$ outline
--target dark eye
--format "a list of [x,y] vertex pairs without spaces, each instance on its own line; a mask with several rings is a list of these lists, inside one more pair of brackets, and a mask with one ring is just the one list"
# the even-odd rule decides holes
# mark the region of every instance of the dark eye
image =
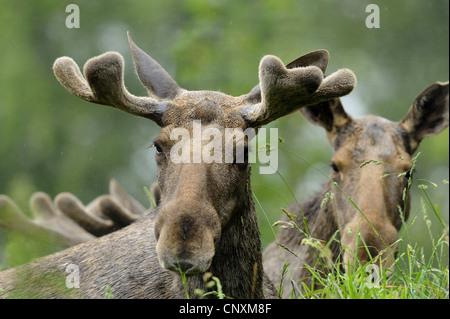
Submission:
[[331,162],[330,164],[331,170],[332,168],[333,173],[339,173],[339,169],[337,165],[335,163]]
[[155,141],[153,144],[153,148],[154,146],[156,150],[156,154],[162,154],[162,150],[160,146]]
[[407,170],[404,174],[405,174],[405,178],[408,180],[412,179],[413,175],[413,169],[411,169]]

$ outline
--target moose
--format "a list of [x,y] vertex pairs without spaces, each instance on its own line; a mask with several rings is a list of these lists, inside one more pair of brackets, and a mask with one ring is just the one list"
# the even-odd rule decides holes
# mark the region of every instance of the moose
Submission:
[[[351,92],[356,84],[356,78],[351,70],[341,69],[325,78],[324,71],[328,61],[328,52],[324,50],[314,51],[299,58],[285,66],[278,57],[269,55],[262,58],[259,67],[259,84],[247,94],[235,97],[214,91],[188,91],[181,88],[159,64],[137,46],[129,37],[130,47],[139,79],[148,91],[149,97],[133,96],[124,86],[123,74],[124,64],[123,58],[118,52],[108,52],[87,61],[82,74],[77,64],[69,56],[56,59],[53,69],[58,80],[69,92],[89,102],[111,106],[132,114],[150,119],[162,128],[154,142],[156,153],[155,158],[158,168],[159,205],[126,227],[101,237],[36,260],[30,263],[0,272],[0,286],[5,297],[36,297],[103,298],[108,285],[109,292],[117,298],[173,298],[196,297],[196,289],[211,290],[204,285],[204,275],[207,271],[220,280],[224,294],[236,298],[276,298],[276,291],[263,269],[260,235],[252,195],[248,162],[172,163],[170,150],[176,141],[170,139],[170,132],[179,127],[192,131],[193,120],[199,120],[204,125],[223,132],[225,128],[256,129],[303,107],[343,96]],[[65,283],[67,265],[76,265],[79,269],[79,289],[68,289]],[[104,196],[96,204],[101,212],[121,210],[111,196]],[[231,140],[222,140],[223,145],[236,149],[240,144],[248,155],[248,137],[237,135]],[[202,141],[202,149],[208,141]]]
[[[314,250],[308,245],[301,245],[304,239],[313,238],[328,244],[332,254],[331,261],[335,262],[341,257],[342,270],[348,272],[350,267],[372,262],[392,270],[396,259],[398,232],[402,225],[402,212],[404,220],[408,218],[410,207],[410,196],[402,196],[411,176],[413,163],[411,159],[423,138],[434,136],[449,126],[449,82],[435,82],[417,96],[409,110],[401,121],[394,122],[378,116],[370,115],[359,118],[352,118],[345,110],[339,98],[304,107],[300,110],[310,123],[323,127],[334,152],[330,165],[331,173],[328,180],[319,192],[298,204],[292,204],[290,212],[282,216],[281,224],[296,222],[302,231],[291,227],[281,227],[275,241],[268,245],[263,255],[264,269],[274,284],[284,288],[283,295],[285,299],[296,293],[296,289],[289,289],[291,280],[301,287],[303,283],[310,286],[312,274],[308,267],[327,265],[327,261],[319,260],[323,252]],[[282,269],[285,264],[289,264],[289,273],[282,278]],[[334,198],[322,204],[323,200],[332,193]],[[332,240],[336,236],[341,240]]]

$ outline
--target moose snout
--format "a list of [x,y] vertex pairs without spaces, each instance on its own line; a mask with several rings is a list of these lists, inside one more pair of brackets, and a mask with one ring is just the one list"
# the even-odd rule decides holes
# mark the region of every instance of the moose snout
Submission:
[[173,254],[167,254],[169,255],[164,255],[159,259],[161,267],[174,272],[179,273],[184,273],[188,275],[192,275],[205,272],[207,271],[211,264],[212,258],[208,258],[208,257],[194,260],[182,258],[178,258]]
[[344,254],[344,267],[347,273],[349,268],[368,263],[373,263],[379,266],[382,264],[383,268],[393,270],[395,266],[395,257],[397,254],[398,246],[396,242],[398,238],[398,233],[396,228],[390,223],[379,223],[375,221],[370,224],[365,220],[356,221],[356,219],[346,225],[342,239],[342,244],[345,249]]
[[171,210],[171,206],[161,210],[155,227],[155,231],[157,238],[157,243],[156,248],[160,265],[165,269],[179,273],[182,272],[189,275],[206,272],[210,266],[215,253],[215,243],[220,235],[219,221],[214,213],[203,210],[201,212],[183,209],[185,210],[176,213]]

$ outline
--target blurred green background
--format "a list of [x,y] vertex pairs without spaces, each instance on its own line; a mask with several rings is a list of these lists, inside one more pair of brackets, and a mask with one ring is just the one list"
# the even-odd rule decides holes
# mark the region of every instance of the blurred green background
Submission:
[[[372,113],[394,120],[401,120],[418,94],[432,82],[449,80],[449,4],[448,0],[418,1],[305,0],[235,1],[216,0],[154,1],[24,1],[0,0],[0,194],[7,194],[27,213],[30,195],[36,191],[45,191],[53,197],[64,190],[74,193],[85,203],[108,191],[108,181],[115,177],[139,202],[149,205],[142,187],[151,185],[156,179],[154,148],[149,148],[159,129],[154,123],[111,108],[85,102],[68,93],[56,80],[51,69],[53,61],[60,56],[71,56],[81,67],[88,58],[110,50],[120,52],[125,58],[125,82],[130,92],[136,95],[147,94],[135,74],[125,32],[130,31],[134,41],[154,58],[186,89],[218,90],[233,95],[246,94],[258,81],[258,65],[261,57],[267,54],[277,55],[286,63],[309,51],[323,48],[330,52],[329,74],[343,67],[351,68],[359,78],[356,91],[342,100],[347,111],[354,117]],[[332,153],[322,129],[311,125],[298,112],[269,125],[280,129],[278,133],[285,142],[280,146],[278,175],[258,175],[258,169],[253,169],[252,184],[256,199],[264,246],[275,238],[271,225],[280,217],[281,209],[294,200],[291,188],[297,200],[302,200],[320,188],[326,178],[309,163],[327,173]],[[427,193],[433,204],[437,204],[447,224],[449,208],[448,184],[449,176],[449,129],[422,142],[416,177],[432,181],[437,187],[428,184]],[[16,243],[7,243],[7,234],[0,230],[0,263],[12,265],[49,252],[24,239]],[[412,219],[417,215],[417,221],[411,227],[407,241],[429,247],[430,241],[424,226],[419,200],[421,193],[413,189]],[[380,9],[380,29],[366,28],[366,5],[376,3]],[[71,3],[78,4],[80,11],[80,28],[66,28],[66,6]],[[433,230],[438,238],[443,230],[431,212]],[[23,250],[25,257],[14,259],[18,250]],[[293,156],[288,152],[293,152],[306,160]]]

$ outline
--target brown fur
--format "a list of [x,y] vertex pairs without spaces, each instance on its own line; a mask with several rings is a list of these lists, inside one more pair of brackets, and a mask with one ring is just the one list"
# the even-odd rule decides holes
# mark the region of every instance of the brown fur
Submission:
[[[250,168],[248,163],[175,163],[170,160],[170,150],[175,142],[169,138],[171,131],[179,127],[192,131],[192,120],[200,120],[205,129],[214,127],[223,133],[226,128],[257,128],[306,105],[347,94],[355,85],[355,77],[350,70],[341,70],[324,80],[322,69],[314,65],[287,69],[276,56],[267,56],[262,59],[259,70],[260,86],[247,95],[232,97],[219,92],[199,91],[190,92],[180,88],[158,64],[129,40],[139,77],[148,90],[150,97],[136,97],[127,91],[123,82],[123,59],[118,53],[110,52],[89,60],[84,67],[84,78],[73,60],[66,57],[57,60],[54,65],[54,72],[61,84],[74,94],[88,101],[112,106],[133,114],[149,118],[162,128],[155,140],[160,200],[155,213],[150,213],[128,227],[98,239],[40,259],[22,267],[0,273],[0,287],[6,290],[7,295],[57,297],[62,296],[96,298],[103,297],[107,284],[116,298],[181,298],[187,296],[196,297],[195,289],[205,289],[203,276],[206,271],[221,279],[224,294],[236,298],[270,298],[276,296],[276,291],[263,271],[260,235],[250,187]],[[55,288],[53,283],[61,283],[66,264],[77,264],[80,269],[80,290],[69,290],[60,284]],[[328,56],[323,53],[316,52],[306,56],[308,63],[315,60],[323,68]],[[102,210],[116,210],[116,202],[105,196],[100,203]],[[186,273],[186,284],[181,281],[180,270]],[[47,274],[56,274],[55,279]],[[301,58],[295,63],[302,64]]]
[[[407,179],[403,173],[411,169],[412,164],[411,157],[423,137],[437,134],[447,127],[449,119],[448,100],[449,88],[447,83],[436,82],[419,95],[403,120],[399,122],[393,122],[380,117],[371,115],[356,119],[351,118],[344,110],[338,99],[313,106],[306,107],[301,110],[305,117],[314,124],[324,127],[334,152],[331,162],[332,170],[330,177],[345,192],[341,191],[330,181],[325,184],[321,192],[300,204],[300,208],[293,204],[291,208],[301,222],[305,216],[311,237],[321,240],[326,244],[338,231],[341,245],[334,241],[330,247],[335,261],[343,252],[343,264],[345,268],[354,265],[355,252],[362,265],[380,254],[376,262],[379,264],[381,259],[385,268],[393,267],[397,247],[398,233],[402,223],[398,207],[402,209],[407,219],[409,212],[409,197],[403,202],[403,191],[407,185]],[[303,235],[295,229],[284,229],[279,232],[277,241],[269,245],[264,253],[264,266],[268,275],[275,284],[279,284],[281,279],[281,270],[285,262],[289,264],[290,273],[285,277],[283,284],[285,298],[291,295],[290,279],[311,285],[311,273],[304,265],[319,266],[316,253],[308,245],[302,245]],[[334,198],[321,208],[320,204],[328,192],[333,192]],[[364,240],[371,255],[370,257],[360,240],[360,247],[356,247],[358,232]],[[364,218],[348,199],[348,195],[366,216]],[[289,249],[285,250],[279,247],[278,243]],[[284,215],[283,220],[290,220]]]

